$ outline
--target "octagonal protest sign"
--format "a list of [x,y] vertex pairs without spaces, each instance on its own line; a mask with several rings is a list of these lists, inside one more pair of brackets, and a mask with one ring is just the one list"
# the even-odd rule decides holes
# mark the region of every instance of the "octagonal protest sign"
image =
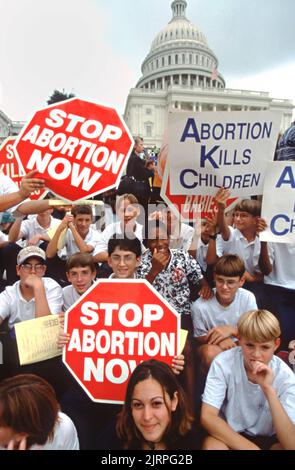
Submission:
[[33,170],[38,170],[36,177],[44,179],[47,188],[64,200],[72,202],[81,201],[102,193],[115,187],[119,184],[120,178],[126,165],[134,143],[130,133],[122,118],[114,108],[74,98],[51,105],[36,112],[18,137],[15,146],[16,155],[26,173]]
[[122,280],[109,279],[97,281],[65,314],[65,330],[70,336],[70,340],[64,350],[63,361],[77,381],[93,401],[104,403],[123,403],[129,377],[135,368],[143,361],[150,359],[156,359],[172,365],[172,358],[179,354],[180,346],[180,316],[158,292],[145,280]]
[[[175,195],[171,194],[170,177],[170,169],[169,164],[167,161],[165,168],[161,189],[161,196],[164,201],[171,209],[175,214],[178,217],[184,222],[194,222],[200,218],[198,217],[211,219],[218,210],[218,207],[213,196],[197,196]],[[229,198],[227,201],[227,211],[232,210],[240,198]]]
[[[22,165],[20,165],[14,151],[14,145],[17,137],[9,137],[0,145],[0,169],[5,175],[10,177],[19,188],[22,177],[25,175]],[[46,194],[47,194],[48,190],[35,190],[30,196],[30,200],[36,200],[43,199]]]

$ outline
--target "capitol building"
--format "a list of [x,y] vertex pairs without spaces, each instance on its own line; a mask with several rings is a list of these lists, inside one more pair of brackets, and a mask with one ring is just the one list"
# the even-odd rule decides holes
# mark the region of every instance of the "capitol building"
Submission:
[[267,92],[227,89],[225,79],[219,71],[219,60],[209,46],[206,38],[199,28],[192,24],[186,17],[187,0],[174,0],[171,5],[173,17],[166,27],[157,35],[152,43],[150,51],[142,64],[142,75],[135,88],[131,89],[127,99],[124,118],[132,134],[143,137],[146,148],[161,147],[167,115],[168,111],[181,110],[196,112],[201,111],[223,111],[276,110],[282,112],[281,132],[288,128],[292,120],[292,115],[294,106],[292,100],[280,99],[273,99]]
[[7,115],[2,111],[0,109],[0,145],[3,140],[4,140],[9,136],[14,136],[18,135],[24,125],[24,122],[18,121],[11,121]]

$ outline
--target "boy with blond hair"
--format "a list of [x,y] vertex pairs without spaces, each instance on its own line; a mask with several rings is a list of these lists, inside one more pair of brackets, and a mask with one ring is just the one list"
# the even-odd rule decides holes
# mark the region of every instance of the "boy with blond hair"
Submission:
[[214,360],[208,373],[205,390],[202,400],[201,423],[208,434],[203,444],[203,450],[295,450],[295,377],[292,371],[281,359],[274,355],[280,344],[280,327],[277,319],[273,314],[265,310],[256,310],[244,313],[238,323],[239,347],[223,352]]

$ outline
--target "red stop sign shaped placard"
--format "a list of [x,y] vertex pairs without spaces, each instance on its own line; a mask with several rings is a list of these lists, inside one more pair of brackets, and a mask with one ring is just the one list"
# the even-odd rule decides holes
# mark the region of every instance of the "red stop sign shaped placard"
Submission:
[[[21,180],[25,173],[22,167],[16,157],[14,150],[14,145],[17,137],[9,137],[0,145],[0,168],[3,173],[11,178],[17,185],[19,188]],[[30,195],[30,199],[34,200],[38,200],[44,198],[48,190],[38,190]]]
[[[213,196],[200,196],[175,195],[171,194],[170,188],[169,167],[167,162],[166,165],[161,188],[161,197],[169,206],[176,216],[180,217],[183,222],[192,222],[197,220],[201,215],[201,218],[211,218],[218,211],[217,205]],[[229,198],[227,201],[227,209],[228,211],[234,208],[239,199],[237,198]]]
[[47,107],[36,112],[17,138],[15,149],[16,154],[26,173],[37,168],[39,172],[36,176],[44,179],[47,188],[63,199],[74,202],[89,198],[117,186],[132,149],[133,145],[133,140],[126,125],[115,109],[74,98]]
[[63,361],[90,398],[94,401],[105,403],[123,403],[129,377],[137,365],[144,361],[152,358],[160,360],[171,365],[171,358],[179,354],[180,340],[180,316],[156,290],[146,280],[111,280],[100,280],[88,291],[67,311],[65,321],[65,331],[70,334],[71,338],[64,351]]

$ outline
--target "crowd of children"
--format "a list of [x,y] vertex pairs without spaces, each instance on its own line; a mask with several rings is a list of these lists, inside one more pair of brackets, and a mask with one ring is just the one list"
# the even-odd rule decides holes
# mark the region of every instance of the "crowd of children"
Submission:
[[[200,233],[192,227],[181,223],[167,207],[149,215],[149,223],[146,228],[138,222],[140,211],[136,197],[132,193],[117,197],[115,220],[101,232],[94,226],[91,205],[76,205],[59,220],[54,218],[48,201],[29,202],[25,199],[35,189],[43,188],[45,182],[35,179],[33,172],[23,179],[20,190],[12,186],[0,191],[0,211],[16,206],[22,218],[16,218],[7,235],[1,233],[0,260],[3,285],[0,295],[0,339],[3,346],[3,363],[0,367],[0,449],[36,448],[77,449],[89,449],[143,449],[147,450],[184,449],[295,449],[295,373],[277,354],[282,348],[287,350],[291,341],[295,339],[295,266],[291,261],[295,249],[294,245],[260,243],[259,234],[268,224],[260,216],[261,205],[258,200],[246,199],[238,202],[234,209],[232,223],[226,219],[226,203],[230,193],[222,187],[215,196],[218,210],[213,220],[202,220]],[[181,326],[189,332],[183,355],[174,358],[171,368],[156,360],[145,361],[136,368],[130,378],[122,411],[118,406],[92,403],[69,373],[59,358],[21,367],[18,362],[14,325],[19,322],[52,314],[58,314],[62,325],[64,314],[93,284],[97,277],[124,279],[145,279],[171,304],[181,317]],[[69,336],[61,330],[57,343],[62,347],[68,342]],[[7,395],[22,403],[19,408],[9,409]]]

